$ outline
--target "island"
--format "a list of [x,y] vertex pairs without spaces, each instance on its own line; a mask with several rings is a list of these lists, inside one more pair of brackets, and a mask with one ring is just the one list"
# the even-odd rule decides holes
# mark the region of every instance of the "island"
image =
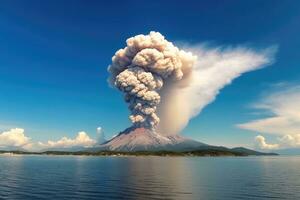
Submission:
[[0,154],[13,155],[72,155],[77,156],[75,155],[82,156],[197,156],[206,157],[229,156],[276,156],[280,154],[274,153],[267,153],[251,150],[243,147],[231,148],[221,147],[211,146],[213,147],[200,148],[195,150],[179,151],[162,151],[164,150],[156,151],[52,151],[34,152],[15,150],[11,151],[0,150]]

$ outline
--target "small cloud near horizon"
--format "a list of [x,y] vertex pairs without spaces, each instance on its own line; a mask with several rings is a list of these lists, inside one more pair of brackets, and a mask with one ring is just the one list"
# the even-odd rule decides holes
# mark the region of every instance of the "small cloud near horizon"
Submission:
[[94,146],[97,142],[94,138],[93,140],[85,131],[78,132],[77,136],[74,138],[63,137],[57,141],[49,140],[46,142],[35,142],[25,135],[25,130],[21,128],[13,128],[11,129],[0,133],[0,148],[5,149],[10,149],[33,150],[39,150],[55,148],[60,148],[85,147],[90,147]]
[[276,141],[278,142],[275,144],[270,144],[266,142],[265,138],[261,135],[256,136],[255,139],[256,144],[259,148],[271,150],[272,149],[295,148],[300,148],[300,110],[299,112],[300,104],[300,85],[294,84],[286,84],[280,84],[276,86],[276,90],[264,96],[261,101],[260,101],[253,106],[254,108],[270,112],[273,116],[270,116],[254,120],[240,124],[236,124],[239,128],[256,132],[277,136]]

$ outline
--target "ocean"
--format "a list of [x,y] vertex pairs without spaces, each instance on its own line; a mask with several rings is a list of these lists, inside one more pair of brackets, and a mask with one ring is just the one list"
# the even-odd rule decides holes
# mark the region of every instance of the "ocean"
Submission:
[[145,157],[107,157],[85,156],[9,156],[1,155],[0,160],[0,199],[26,200],[41,199],[112,199],[193,199],[201,200],[254,199],[288,199],[295,200],[300,199],[300,156],[273,156],[251,157],[157,157],[153,156]]

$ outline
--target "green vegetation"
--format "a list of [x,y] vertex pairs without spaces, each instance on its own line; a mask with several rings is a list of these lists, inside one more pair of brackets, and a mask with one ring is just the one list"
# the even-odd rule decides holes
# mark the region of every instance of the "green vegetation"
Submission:
[[256,156],[265,155],[277,155],[279,154],[271,153],[264,153],[251,150],[243,148],[239,148],[229,149],[222,147],[215,147],[217,148],[212,148],[202,149],[190,151],[177,152],[173,151],[147,151],[127,152],[105,151],[92,152],[82,151],[75,152],[61,151],[54,151],[36,152],[14,151],[0,151],[0,154],[7,153],[17,154],[34,155],[72,155],[95,156],[241,156],[258,155]]

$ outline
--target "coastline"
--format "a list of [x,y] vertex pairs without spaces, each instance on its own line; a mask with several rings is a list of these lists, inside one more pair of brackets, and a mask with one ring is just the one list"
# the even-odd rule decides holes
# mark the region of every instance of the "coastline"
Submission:
[[17,151],[0,151],[0,156],[9,156],[28,155],[32,155],[53,156],[85,156],[118,157],[129,157],[127,156],[134,157],[141,156],[143,157],[148,156],[171,157],[235,157],[258,156],[277,156],[280,154],[272,153],[249,154],[242,152],[226,151],[206,150],[201,150],[197,151],[176,152],[172,151],[147,151],[127,152],[109,151],[89,152],[79,151],[77,152],[59,151],[33,152]]

